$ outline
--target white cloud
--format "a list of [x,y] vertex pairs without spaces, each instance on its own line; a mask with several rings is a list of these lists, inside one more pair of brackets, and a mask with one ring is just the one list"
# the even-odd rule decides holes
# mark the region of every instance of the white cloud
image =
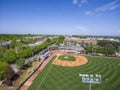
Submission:
[[80,0],[80,3],[83,4],[87,3],[89,1],[85,0]]
[[89,1],[86,0],[80,0],[79,4],[77,5],[80,7],[81,7]]
[[95,14],[91,11],[87,11],[86,10],[85,15],[92,16]]
[[118,4],[119,0],[115,0],[115,1],[108,3],[102,6],[98,7],[93,10],[89,11],[91,10],[85,12],[85,15],[91,16],[96,15],[98,16],[103,14],[103,13],[108,11],[112,11],[116,9],[120,8],[120,4]]
[[73,0],[73,4],[78,4],[78,0]]
[[73,4],[78,5],[80,7],[81,7],[89,1],[86,0],[73,0]]
[[116,9],[120,7],[120,5],[116,3],[118,3],[118,0],[117,0],[115,1],[114,1],[102,6],[95,9],[95,12],[100,12],[111,11]]

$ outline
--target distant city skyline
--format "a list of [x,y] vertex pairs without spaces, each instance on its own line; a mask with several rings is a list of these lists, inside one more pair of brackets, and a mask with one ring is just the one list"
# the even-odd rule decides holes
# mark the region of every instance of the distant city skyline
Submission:
[[111,35],[116,36],[114,35],[120,36],[120,0],[0,0],[0,34],[4,33],[11,34],[29,34],[27,33],[34,34],[55,34],[60,35],[58,34],[67,35]]

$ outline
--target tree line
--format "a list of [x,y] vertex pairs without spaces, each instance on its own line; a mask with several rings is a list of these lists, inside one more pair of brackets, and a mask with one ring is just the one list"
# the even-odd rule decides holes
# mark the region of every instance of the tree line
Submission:
[[55,38],[51,40],[48,40],[44,43],[43,44],[32,47],[26,46],[21,46],[23,45],[19,43],[18,45],[17,43],[19,50],[18,48],[18,52],[16,52],[15,47],[14,45],[14,48],[7,49],[3,47],[0,46],[0,79],[3,79],[4,74],[6,70],[6,69],[9,65],[14,63],[18,65],[16,66],[22,67],[23,67],[23,66],[25,62],[25,58],[31,57],[33,54],[36,54],[42,50],[55,43],[58,44],[62,43],[64,41],[64,37],[62,36],[57,37],[59,38]]
[[109,55],[115,54],[115,51],[119,52],[117,51],[119,51],[120,43],[118,42],[113,41],[101,40],[102,41],[98,41],[97,45],[87,44],[85,46],[86,52],[89,53],[101,53],[106,55],[110,54]]

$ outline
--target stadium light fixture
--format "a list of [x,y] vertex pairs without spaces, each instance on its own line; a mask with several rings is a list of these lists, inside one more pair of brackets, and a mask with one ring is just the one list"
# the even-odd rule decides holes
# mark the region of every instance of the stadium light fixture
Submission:
[[91,90],[91,84],[100,84],[102,80],[101,79],[101,75],[95,74],[97,75],[89,74],[91,75],[87,74],[79,74],[80,77],[82,77],[82,83],[89,83],[89,90]]

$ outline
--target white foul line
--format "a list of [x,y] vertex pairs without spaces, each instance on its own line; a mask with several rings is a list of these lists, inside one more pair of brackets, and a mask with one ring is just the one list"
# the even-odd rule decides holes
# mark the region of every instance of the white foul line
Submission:
[[39,88],[42,84],[44,80],[45,80],[50,70],[53,65],[52,64],[45,76],[42,80],[37,89],[38,90],[39,90]]
[[[45,76],[42,80],[38,87],[37,86],[37,90],[39,90],[39,89],[46,78],[49,72],[53,65],[54,64],[52,64],[49,69]],[[56,59],[56,58],[55,57],[55,59]]]

